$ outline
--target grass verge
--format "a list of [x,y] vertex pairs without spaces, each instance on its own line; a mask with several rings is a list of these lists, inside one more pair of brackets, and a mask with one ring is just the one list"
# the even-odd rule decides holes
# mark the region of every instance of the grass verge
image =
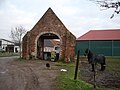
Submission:
[[61,63],[60,63],[56,64],[56,65],[63,69],[67,69],[67,72],[60,72],[60,73],[56,79],[55,86],[55,90],[119,90],[117,89],[103,88],[96,87],[98,88],[94,89],[93,86],[93,85],[87,83],[79,79],[75,80],[74,79],[75,65],[75,63],[69,64]]

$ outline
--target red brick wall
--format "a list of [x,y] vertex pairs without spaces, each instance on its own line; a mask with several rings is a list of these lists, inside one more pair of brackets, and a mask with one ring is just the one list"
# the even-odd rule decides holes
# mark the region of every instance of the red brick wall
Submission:
[[64,25],[55,14],[50,8],[49,8],[43,16],[37,23],[33,28],[30,32],[29,30],[29,36],[28,34],[24,36],[23,41],[23,53],[22,51],[23,58],[27,59],[27,57],[28,59],[30,54],[35,55],[36,55],[36,42],[39,37],[44,33],[52,33],[56,35],[60,38],[61,42],[60,47],[61,45],[61,53],[60,58],[66,61],[66,62],[70,60],[69,59],[73,61],[73,58],[75,53],[74,51],[76,38],[72,33],[68,31],[66,27]]

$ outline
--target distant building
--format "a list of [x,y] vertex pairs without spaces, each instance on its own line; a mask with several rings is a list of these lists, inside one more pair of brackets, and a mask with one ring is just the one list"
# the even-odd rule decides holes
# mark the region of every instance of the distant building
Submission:
[[103,54],[107,56],[120,56],[120,29],[113,29],[109,30],[91,30],[78,38],[76,41],[76,54],[78,50],[80,50],[80,54],[83,55],[86,48],[88,48],[92,50],[95,54]]
[[44,42],[44,52],[49,52],[54,51],[54,46],[51,40],[49,39],[45,39]]
[[[48,57],[51,57],[51,52],[52,54],[54,53],[54,54],[58,52],[55,52],[58,51],[57,49],[59,48],[60,49],[60,41],[59,40],[55,40],[55,39],[46,39],[44,40],[44,58],[46,60],[48,59]],[[60,50],[59,51],[60,51]]]
[[18,53],[19,51],[19,45],[18,45],[15,43],[11,41],[4,39],[0,39],[0,52],[11,52]]

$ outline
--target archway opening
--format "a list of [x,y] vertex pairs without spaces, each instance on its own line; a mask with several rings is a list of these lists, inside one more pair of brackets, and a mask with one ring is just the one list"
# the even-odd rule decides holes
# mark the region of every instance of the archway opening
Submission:
[[61,42],[60,38],[55,34],[51,33],[46,33],[44,34],[43,34],[38,38],[37,43],[37,58],[44,60],[58,61],[60,57],[60,55],[61,47],[60,49]]

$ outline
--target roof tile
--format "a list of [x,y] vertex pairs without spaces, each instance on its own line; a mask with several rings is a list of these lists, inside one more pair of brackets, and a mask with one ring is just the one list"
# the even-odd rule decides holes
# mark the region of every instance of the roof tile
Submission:
[[120,40],[120,29],[113,29],[115,30],[112,29],[110,30],[91,30],[85,34],[81,36],[78,38],[76,39],[79,40]]

